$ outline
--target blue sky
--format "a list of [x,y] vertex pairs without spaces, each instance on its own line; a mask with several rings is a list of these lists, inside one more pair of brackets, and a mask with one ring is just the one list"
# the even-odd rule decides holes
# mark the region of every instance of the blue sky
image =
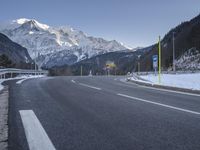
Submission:
[[0,11],[1,9],[0,21],[12,20],[19,18],[32,18],[38,20],[39,22],[54,26],[69,25],[74,28],[79,29],[90,35],[104,38],[109,40],[114,39],[124,43],[125,44],[132,47],[143,46],[147,46],[157,42],[158,35],[164,36],[169,30],[184,21],[191,19],[200,13],[200,0],[1,0]]

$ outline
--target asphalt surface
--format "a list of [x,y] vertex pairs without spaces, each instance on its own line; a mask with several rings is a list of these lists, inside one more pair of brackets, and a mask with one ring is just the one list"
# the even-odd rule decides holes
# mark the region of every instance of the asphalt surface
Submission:
[[120,81],[121,77],[43,77],[45,78],[31,79],[27,80],[17,85],[15,80],[5,83],[9,85],[9,138],[8,142],[9,146],[9,150],[28,150],[28,145],[19,111],[22,110],[33,110],[38,119],[48,135],[53,144],[57,150],[200,150],[200,113],[200,96],[190,95],[152,89],[141,86],[131,83],[127,83]]

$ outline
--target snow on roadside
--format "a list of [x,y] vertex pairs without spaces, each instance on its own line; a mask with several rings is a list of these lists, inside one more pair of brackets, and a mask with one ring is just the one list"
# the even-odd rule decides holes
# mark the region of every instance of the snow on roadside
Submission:
[[[200,90],[200,73],[192,73],[190,74],[162,74],[161,77],[161,85],[176,87],[189,89],[196,90]],[[149,83],[158,84],[159,84],[158,81],[158,76],[156,76],[152,74],[151,75],[147,75],[139,76],[142,78],[149,81]]]
[[29,78],[24,78],[24,79],[17,81],[16,84],[20,84]]
[[[1,84],[5,81],[12,80],[21,79],[25,79],[36,78],[43,77],[46,75],[20,75],[22,76],[18,76],[14,78],[0,79],[0,91],[5,87]],[[19,80],[22,82],[24,81]]]
[[4,81],[0,80],[0,91],[3,90],[4,86],[3,87],[2,82]]

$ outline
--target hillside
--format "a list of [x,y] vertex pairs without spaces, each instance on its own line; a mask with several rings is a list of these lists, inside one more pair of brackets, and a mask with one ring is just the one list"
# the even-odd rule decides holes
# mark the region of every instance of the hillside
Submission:
[[[6,36],[5,35],[0,33],[0,50],[1,60],[5,60],[11,64],[12,64],[11,67],[23,68],[27,68],[32,62],[32,60],[29,55],[27,49],[16,43],[12,41]],[[3,65],[5,68],[6,66],[6,64]],[[1,66],[2,66],[2,64],[0,64]]]
[[179,70],[192,70],[190,71],[200,70],[200,51],[195,48],[192,48],[190,49],[183,53],[185,54],[181,55],[181,57],[176,60],[176,68]]
[[[109,74],[114,75],[124,75],[128,73],[126,72],[138,71],[138,64],[137,66],[138,56],[144,57],[142,56],[150,50],[151,50],[151,46],[149,47],[140,49],[136,51],[130,51],[128,50],[126,51],[112,52],[100,55],[87,59],[83,60],[72,65],[67,65],[51,68],[50,71],[51,75],[80,75],[81,73],[81,66],[82,68],[82,74],[85,75],[89,75],[90,71],[91,71],[93,75],[104,75],[108,74],[108,70],[109,70]],[[106,68],[107,65],[110,65],[108,64],[111,64],[115,65],[111,68]]]
[[[179,25],[167,33],[162,40],[161,44],[162,48],[162,67],[165,71],[166,70],[172,67],[173,51],[172,42],[173,40],[173,31],[175,34],[175,56],[178,63],[178,60],[185,55],[185,52],[192,48],[194,48],[199,54],[200,50],[200,15],[198,15],[198,16],[191,20],[186,22],[184,22]],[[148,71],[153,70],[152,61],[152,56],[156,54],[158,54],[158,46],[156,43],[151,50],[142,58],[141,63],[141,69],[144,71]],[[181,70],[188,68],[188,69],[191,67],[184,67],[186,66],[181,67],[179,62],[177,67]],[[194,64],[193,59],[189,59],[192,61],[188,61],[186,65]],[[199,69],[197,68],[192,68],[195,69]]]

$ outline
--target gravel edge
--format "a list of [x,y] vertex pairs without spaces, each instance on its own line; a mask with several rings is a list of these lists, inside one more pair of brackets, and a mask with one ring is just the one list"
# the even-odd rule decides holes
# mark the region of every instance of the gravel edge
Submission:
[[8,150],[8,101],[9,95],[8,88],[6,85],[0,92],[0,150]]

